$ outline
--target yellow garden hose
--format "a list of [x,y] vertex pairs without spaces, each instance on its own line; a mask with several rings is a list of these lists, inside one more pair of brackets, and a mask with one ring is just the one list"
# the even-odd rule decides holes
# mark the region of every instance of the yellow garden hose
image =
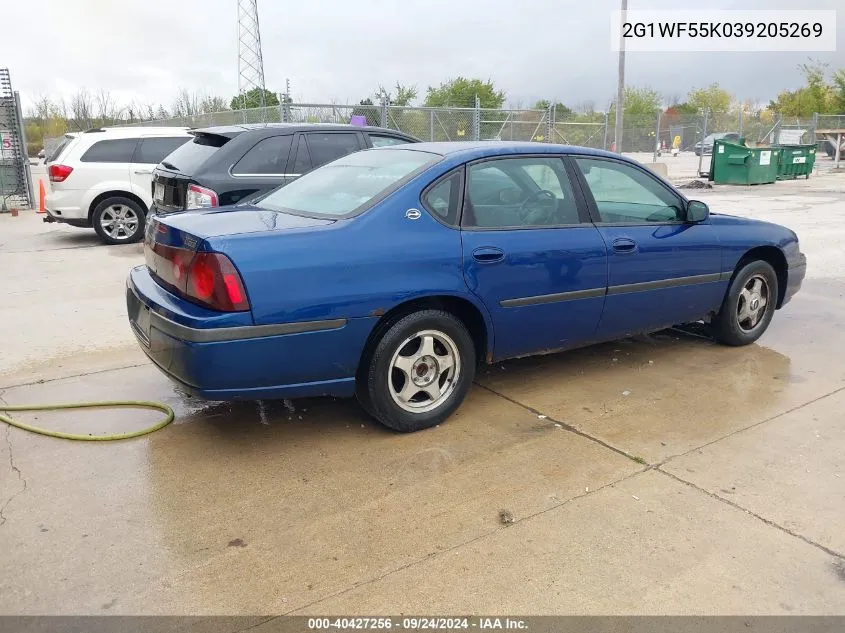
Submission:
[[165,427],[174,420],[174,411],[165,404],[148,401],[105,401],[103,402],[89,402],[46,405],[24,405],[8,406],[0,403],[0,411],[8,412],[69,410],[74,409],[103,408],[136,408],[151,409],[163,412],[166,416],[154,425],[137,431],[105,435],[83,434],[68,433],[41,428],[20,422],[7,415],[0,414],[0,421],[5,422],[11,426],[38,434],[56,438],[81,441],[112,441],[139,437],[153,432]]

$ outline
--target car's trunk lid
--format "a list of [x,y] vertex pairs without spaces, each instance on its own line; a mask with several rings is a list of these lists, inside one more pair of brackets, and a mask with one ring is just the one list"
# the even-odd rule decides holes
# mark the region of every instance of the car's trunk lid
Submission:
[[253,207],[229,207],[225,209],[191,210],[179,214],[157,218],[153,218],[148,229],[158,236],[168,234],[171,239],[178,239],[182,236],[189,236],[200,239],[222,236],[261,232],[312,228],[331,224],[335,220],[305,217]]
[[171,289],[184,285],[183,271],[187,269],[198,252],[211,250],[205,240],[215,237],[255,233],[317,228],[333,224],[334,220],[311,218],[251,207],[241,209],[213,210],[191,210],[167,216],[153,216],[147,224],[144,242],[145,261],[154,278],[162,285]]

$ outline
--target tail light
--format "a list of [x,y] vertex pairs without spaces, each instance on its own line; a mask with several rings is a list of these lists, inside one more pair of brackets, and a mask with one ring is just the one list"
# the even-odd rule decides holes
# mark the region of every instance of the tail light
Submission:
[[49,180],[52,182],[64,182],[74,169],[70,166],[54,164],[49,166],[48,170]]
[[248,310],[250,306],[239,274],[229,259],[223,254],[200,252],[194,257],[187,271],[187,295],[192,298],[216,310],[229,312],[242,311]]
[[194,184],[190,184],[187,191],[185,209],[205,208],[218,206],[218,197],[215,191]]
[[196,252],[189,250],[156,243],[151,245],[152,254],[156,259],[155,274],[165,285],[174,289],[177,293],[193,302],[214,310],[225,312],[249,311],[250,306],[241,277],[229,258],[220,253],[208,252]]

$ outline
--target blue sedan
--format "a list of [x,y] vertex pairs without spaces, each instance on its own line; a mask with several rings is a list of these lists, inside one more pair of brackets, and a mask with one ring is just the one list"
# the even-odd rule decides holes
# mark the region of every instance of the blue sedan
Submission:
[[702,320],[718,341],[734,346],[751,344],[764,333],[774,315],[799,289],[807,267],[795,233],[775,224],[710,213],[706,203],[690,200],[640,164],[612,153],[552,144],[484,143],[425,143],[368,150],[342,157],[245,206],[193,211],[150,220],[145,237],[146,265],[132,269],[127,285],[128,317],[144,352],[166,374],[190,393],[213,400],[354,396],[373,417],[397,431],[413,431],[439,424],[454,412],[468,393],[479,363],[566,349]]

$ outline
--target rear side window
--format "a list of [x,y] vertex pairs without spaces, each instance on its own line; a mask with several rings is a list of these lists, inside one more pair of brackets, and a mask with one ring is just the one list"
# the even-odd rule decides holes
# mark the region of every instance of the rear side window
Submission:
[[370,139],[373,147],[382,147],[396,145],[400,144],[404,144],[408,142],[406,140],[394,137],[371,134],[369,134]]
[[292,167],[287,171],[294,175],[300,175],[310,171],[312,164],[308,148],[303,135],[300,135],[298,141],[295,154],[292,161]]
[[427,189],[422,196],[423,206],[445,223],[455,226],[457,222],[463,188],[462,170],[458,170],[442,178]]
[[119,163],[130,163],[139,139],[134,138],[132,139],[116,139],[99,141],[93,144],[80,158],[80,162]]
[[286,166],[290,152],[293,135],[276,136],[263,139],[250,149],[235,165],[232,170],[232,174],[239,174],[243,175],[252,174],[280,175],[285,173]]
[[359,151],[361,147],[356,133],[321,133],[314,132],[306,134],[313,167],[318,167],[348,154]]
[[191,139],[187,136],[179,137],[166,137],[142,138],[138,146],[133,162],[145,164],[158,164],[171,153],[176,149]]
[[202,165],[218,152],[218,150],[230,140],[228,137],[215,134],[196,134],[193,141],[183,144],[169,155],[165,157],[169,167],[184,174],[195,174]]

